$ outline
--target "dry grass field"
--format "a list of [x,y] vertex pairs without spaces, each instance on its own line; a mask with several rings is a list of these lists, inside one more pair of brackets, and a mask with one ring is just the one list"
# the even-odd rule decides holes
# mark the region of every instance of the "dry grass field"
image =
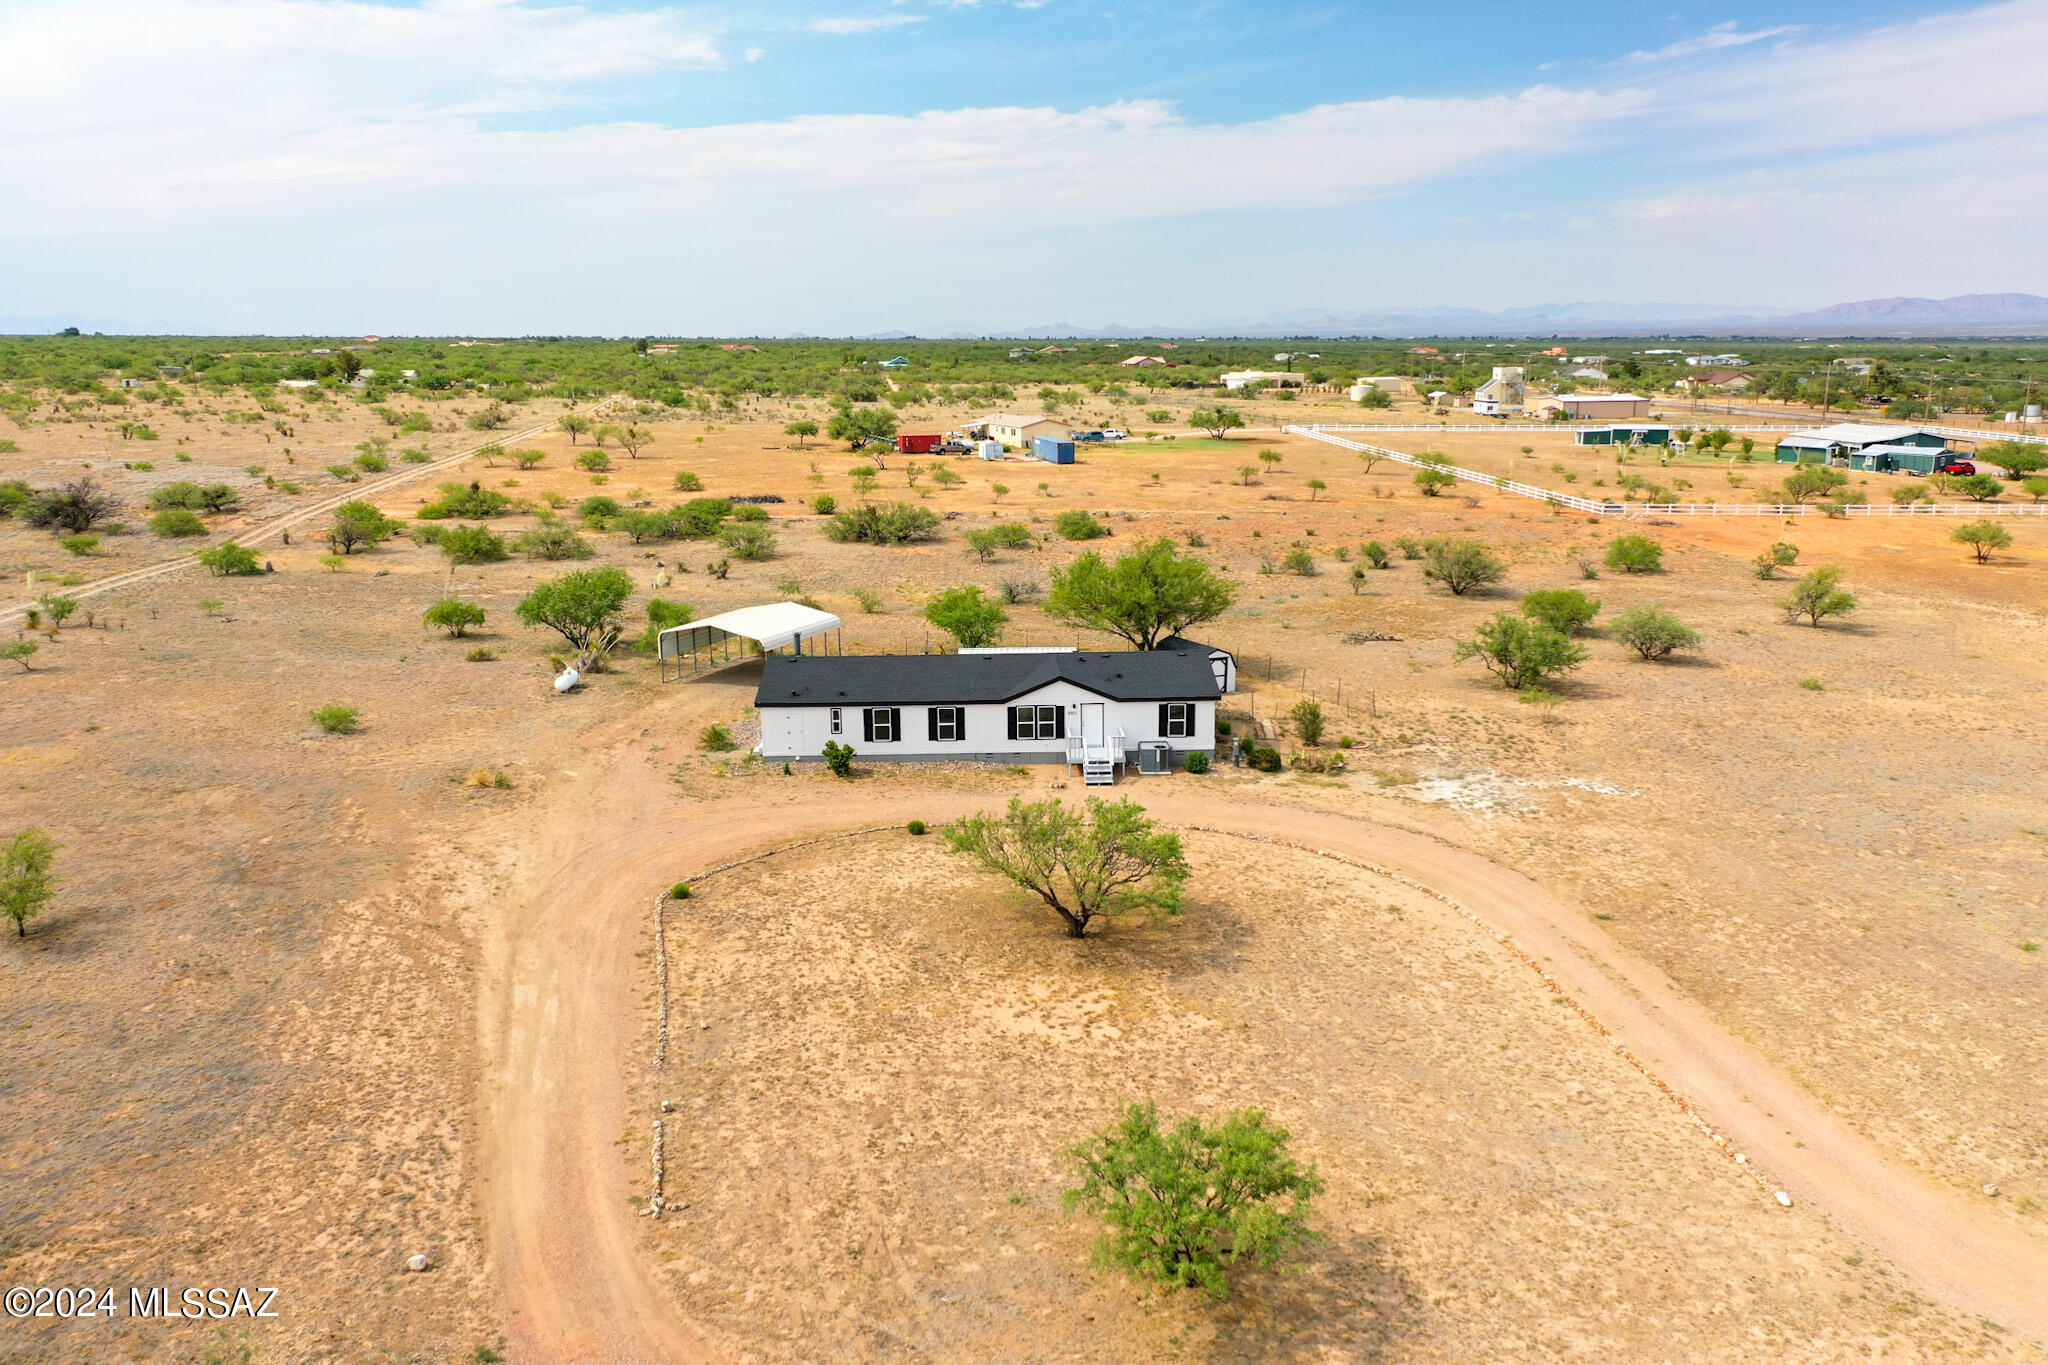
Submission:
[[[687,1135],[669,1160],[692,1206],[640,1234],[664,1293],[734,1358],[1153,1359],[1785,1359],[2029,1357],[2029,1345],[1931,1300],[1808,1210],[1779,1211],[1482,937],[1360,872],[1202,836],[1191,914],[1073,947],[929,845],[880,836],[711,883],[672,943],[689,1061],[657,1090],[636,1061],[616,1086],[633,1106],[613,1148],[619,1209],[645,1170],[648,1106],[673,1099]],[[941,489],[889,459],[876,496],[920,500],[946,518],[944,542],[889,551],[826,541],[810,498],[854,499],[854,454],[780,435],[790,411],[768,404],[732,422],[672,421],[595,483],[557,431],[535,471],[467,462],[462,474],[534,503],[602,494],[666,507],[685,469],[712,495],[777,494],[778,557],[709,576],[715,547],[592,535],[599,557],[650,587],[706,613],[801,593],[844,615],[849,649],[922,648],[921,602],[951,583],[1038,583],[1082,548],[1049,535],[1056,512],[1096,511],[1111,553],[1158,534],[1191,537],[1240,587],[1234,610],[1200,632],[1246,660],[1234,713],[1270,718],[1312,694],[1355,742],[1342,775],[1170,777],[1160,785],[1425,830],[1528,875],[1788,1072],[1895,1161],[2047,1242],[2048,822],[2041,777],[2048,660],[2048,522],[2016,522],[2017,545],[1982,567],[1928,522],[1589,522],[1483,489],[1423,499],[1404,470],[1268,431],[1089,450],[1076,466],[948,460],[963,482]],[[65,845],[57,906],[0,948],[0,1009],[11,1062],[0,1082],[0,1280],[16,1283],[284,1285],[286,1317],[249,1332],[262,1361],[463,1361],[521,1331],[478,1211],[489,1193],[478,997],[527,853],[609,770],[659,778],[604,820],[707,822],[746,802],[829,816],[838,787],[694,749],[703,724],[747,725],[751,669],[663,688],[639,657],[563,699],[548,692],[550,642],[512,619],[521,594],[567,567],[523,560],[450,570],[434,548],[397,540],[330,570],[298,531],[260,579],[178,573],[104,595],[0,684],[0,832],[42,823]],[[1174,1108],[1269,1107],[1331,1176],[1326,1241],[1299,1277],[1254,1278],[1223,1308],[1152,1297],[1080,1265],[1088,1230],[1055,1214],[1058,1149],[1140,1095]],[[324,475],[281,494],[241,467],[322,469],[385,427],[353,409],[300,414],[294,438],[216,413],[162,414],[152,450],[80,421],[22,431],[0,478],[99,475],[131,500],[125,533],[82,560],[16,521],[0,522],[0,571],[98,577],[175,552],[140,527],[147,488],[169,477],[236,481],[250,501],[213,539],[334,489]],[[1451,647],[1526,590],[1568,585],[1620,607],[1661,601],[1707,637],[1697,656],[1647,665],[1598,632],[1555,709],[1518,704]],[[7,1323],[7,1359],[198,1359],[214,1325]],[[1454,599],[1407,561],[1349,582],[1362,540],[1478,537],[1511,562],[1500,589]],[[1820,630],[1788,623],[1747,561],[1778,538],[1844,571],[1862,609]],[[1612,470],[1612,453],[1458,431],[1387,438],[1492,468]],[[860,800],[998,802],[1050,774],[898,772],[863,778]],[[1630,531],[1664,543],[1663,572],[1584,579],[1576,562]],[[988,565],[963,554],[960,533],[1004,517],[1049,537]],[[423,633],[419,612],[451,590],[490,612],[474,640]],[[616,874],[638,900],[694,865],[682,844]],[[626,958],[613,979],[636,1029],[651,1020],[651,958]],[[1356,417],[1345,404],[1253,402],[1258,422]],[[1074,639],[1029,604],[1013,608],[1011,643]],[[436,457],[474,442],[451,404],[427,438]],[[360,706],[360,734],[321,735],[309,708]],[[550,906],[541,950],[606,907]],[[401,518],[432,495],[433,481],[372,493]],[[1301,545],[1318,573],[1261,572]]]

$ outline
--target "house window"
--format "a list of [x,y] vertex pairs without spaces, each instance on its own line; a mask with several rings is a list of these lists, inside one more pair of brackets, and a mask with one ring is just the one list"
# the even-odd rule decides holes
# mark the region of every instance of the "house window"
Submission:
[[864,708],[864,740],[871,743],[887,743],[897,741],[901,736],[900,708]]
[[1161,703],[1159,710],[1159,726],[1161,736],[1165,738],[1189,738],[1195,734],[1195,704],[1186,702]]
[[1022,740],[1047,740],[1065,737],[1065,708],[1057,705],[1027,706],[1009,707],[1010,738]]
[[843,717],[841,708],[834,707],[829,709],[829,734],[836,736],[843,733]]
[[929,722],[928,739],[938,742],[956,742],[965,740],[965,709],[960,707],[934,707],[929,710]]

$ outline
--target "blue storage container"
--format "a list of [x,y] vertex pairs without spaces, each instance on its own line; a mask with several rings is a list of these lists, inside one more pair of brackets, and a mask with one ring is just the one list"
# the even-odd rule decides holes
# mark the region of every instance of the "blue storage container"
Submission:
[[1033,452],[1038,459],[1057,464],[1071,464],[1075,462],[1075,445],[1073,441],[1041,436],[1033,437]]

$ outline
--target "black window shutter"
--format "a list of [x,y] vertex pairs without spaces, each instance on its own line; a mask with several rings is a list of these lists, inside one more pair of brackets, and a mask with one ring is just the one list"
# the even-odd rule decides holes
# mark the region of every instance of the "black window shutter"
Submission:
[[863,733],[864,741],[872,743],[874,739],[874,711],[870,709],[863,709]]
[[1064,739],[1067,735],[1065,717],[1067,708],[1063,705],[1052,708],[1055,718],[1055,732],[1054,737]]
[[928,708],[928,741],[937,741],[939,737],[939,719],[942,708]]
[[1158,733],[1162,738],[1170,736],[1169,725],[1170,703],[1159,703]]
[[890,738],[896,742],[902,739],[901,713],[900,708],[889,708],[889,720]]
[[1019,707],[1012,706],[1007,708],[1008,722],[1008,738],[1013,741],[1018,738],[1019,720]]

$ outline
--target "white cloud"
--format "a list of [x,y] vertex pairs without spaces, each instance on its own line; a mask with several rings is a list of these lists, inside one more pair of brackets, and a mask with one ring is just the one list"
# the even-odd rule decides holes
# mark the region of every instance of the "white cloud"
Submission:
[[859,35],[923,22],[924,16],[911,14],[830,17],[813,20],[806,27],[816,33],[838,35]]
[[760,47],[750,47],[744,50],[744,58],[746,62],[751,63],[759,62],[765,54],[765,49]]
[[1748,32],[1741,32],[1738,21],[1729,21],[1712,27],[1703,34],[1674,42],[1660,49],[1632,51],[1624,60],[1634,63],[1642,63],[1675,60],[1801,32],[1805,25],[1781,25]]

